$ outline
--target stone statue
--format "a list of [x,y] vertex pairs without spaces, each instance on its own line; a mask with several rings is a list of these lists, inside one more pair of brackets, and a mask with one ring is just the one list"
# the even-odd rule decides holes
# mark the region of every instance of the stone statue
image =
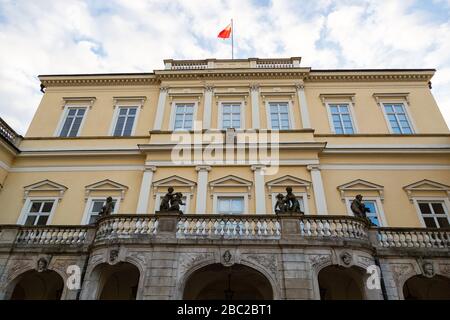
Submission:
[[45,258],[40,258],[37,262],[37,271],[40,272],[46,271],[47,269],[48,262],[47,261]]
[[284,199],[284,195],[280,193],[276,196],[277,200],[275,204],[274,210],[276,214],[283,213],[287,212],[286,211],[286,204]]
[[340,256],[341,259],[344,264],[348,266],[349,265],[350,265],[353,259],[351,254],[348,252],[343,252]]
[[178,211],[182,213],[180,209],[180,206],[185,204],[184,202],[183,204],[182,198],[183,196],[181,192],[176,192],[173,196],[171,201],[170,202],[170,206],[169,211]]
[[111,214],[113,210],[114,206],[113,200],[111,196],[109,196],[106,200],[106,201],[105,205],[104,205],[99,213],[99,217],[107,216]]
[[300,204],[298,200],[292,191],[292,187],[287,187],[286,190],[287,193],[285,197],[286,209],[288,212],[292,212],[299,213],[303,214],[303,213],[300,208]]
[[433,264],[429,262],[426,262],[422,264],[422,267],[423,275],[430,278],[434,276],[435,275],[434,268]]
[[172,200],[174,196],[173,194],[174,188],[169,186],[168,191],[161,200],[160,207],[160,211],[169,211],[170,209]]
[[370,209],[365,207],[364,203],[362,201],[363,198],[362,195],[358,194],[352,202],[351,207],[351,209],[355,216],[365,218],[367,218],[366,213],[366,212],[370,212]]
[[285,197],[281,193],[276,196],[277,200],[276,204],[275,205],[274,210],[276,214],[283,213],[297,213],[304,214],[301,210],[299,201],[293,193],[291,187],[287,187],[286,190],[287,193]]

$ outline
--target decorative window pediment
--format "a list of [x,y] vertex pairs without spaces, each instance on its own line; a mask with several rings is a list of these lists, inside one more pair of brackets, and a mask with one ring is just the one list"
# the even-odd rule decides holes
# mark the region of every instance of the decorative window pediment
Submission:
[[68,188],[65,186],[55,182],[46,179],[24,187],[24,200],[34,192],[46,192],[55,193],[56,196],[60,199],[61,199],[65,192]]
[[191,192],[191,196],[193,193],[193,191],[196,185],[196,182],[187,179],[176,175],[175,175],[156,181],[152,184],[154,189],[154,196],[156,196],[157,190],[158,188],[163,187],[174,187],[177,192],[176,187],[183,188],[189,188]]
[[449,199],[450,199],[450,186],[440,183],[426,179],[419,181],[408,185],[403,187],[403,188],[406,192],[410,201],[412,202],[413,201],[413,197],[421,192],[437,191],[439,192],[440,191],[446,194]]
[[233,175],[229,175],[224,177],[214,180],[209,183],[209,186],[211,191],[211,195],[213,194],[214,190],[214,188],[219,187],[228,187],[232,188],[241,187],[247,188],[247,191],[250,196],[251,186],[252,188],[253,183],[250,181]]
[[361,179],[358,179],[339,186],[336,188],[339,190],[341,197],[342,200],[345,200],[345,196],[346,192],[357,191],[366,191],[364,192],[370,191],[374,191],[378,193],[381,200],[382,202],[384,199],[384,187],[380,185],[366,181]]
[[279,187],[283,187],[285,188],[289,186],[293,188],[294,195],[297,190],[299,189],[307,193],[308,198],[310,198],[310,194],[311,182],[306,180],[301,179],[290,175],[286,175],[272,180],[266,183],[266,185],[268,189],[268,194],[271,198],[272,188]]
[[125,193],[128,189],[128,187],[119,183],[113,181],[108,179],[106,179],[101,181],[85,186],[85,200],[87,200],[92,192],[94,191],[109,192],[116,192],[120,193],[120,196],[122,200],[123,200]]

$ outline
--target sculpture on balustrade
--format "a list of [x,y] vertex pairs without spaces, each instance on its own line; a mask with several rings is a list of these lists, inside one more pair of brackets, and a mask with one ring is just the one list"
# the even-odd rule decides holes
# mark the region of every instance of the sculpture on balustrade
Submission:
[[276,196],[277,200],[275,205],[274,210],[276,214],[285,213],[295,213],[304,214],[301,210],[299,201],[294,194],[291,187],[287,187],[286,190],[287,193],[284,197],[281,193]]
[[114,208],[114,205],[113,200],[111,196],[109,196],[106,200],[106,201],[105,205],[104,205],[99,213],[99,217],[102,217],[107,216],[111,214]]
[[183,195],[181,192],[178,192],[174,193],[174,189],[173,187],[169,187],[167,192],[161,200],[159,212],[163,212],[176,211],[180,213],[183,213],[180,209],[182,205],[186,204],[182,201]]
[[360,217],[365,219],[368,221],[369,225],[374,225],[367,216],[366,213],[371,211],[370,210],[370,209],[366,207],[364,203],[362,202],[363,196],[359,193],[352,202],[351,205],[351,209],[354,214],[356,217]]

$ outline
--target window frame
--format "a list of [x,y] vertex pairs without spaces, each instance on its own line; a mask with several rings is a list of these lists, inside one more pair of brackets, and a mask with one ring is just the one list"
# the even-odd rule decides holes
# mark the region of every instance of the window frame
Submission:
[[53,201],[53,204],[52,209],[49,214],[47,220],[46,225],[50,225],[53,219],[54,215],[56,211],[56,208],[60,200],[60,198],[59,197],[51,196],[47,197],[41,196],[30,196],[26,198],[26,199],[21,211],[21,213],[17,221],[17,224],[22,225],[24,225],[29,213],[31,213],[28,211],[32,208],[31,207],[32,202],[37,201]]
[[[325,102],[328,118],[330,128],[332,133],[338,135],[352,135],[357,134],[360,132],[359,131],[354,110],[354,103],[350,101],[339,102],[339,101],[330,100]],[[340,134],[336,133],[336,130],[334,126],[333,117],[332,119],[331,105],[344,105],[344,104],[348,106],[350,118],[350,120],[352,124],[353,129],[353,133],[344,133]]]
[[[301,197],[302,199],[304,210],[304,214],[308,215],[310,214],[310,210],[308,202],[308,196],[307,192],[295,192],[296,197],[299,198]],[[281,192],[273,192],[270,194],[271,200],[271,205],[272,203],[271,210],[272,212],[274,208],[277,200],[276,196]],[[276,213],[274,212],[273,212],[274,214]]]
[[442,197],[413,197],[412,199],[417,213],[419,217],[420,222],[422,226],[422,227],[427,228],[427,227],[423,218],[424,218],[420,210],[419,203],[420,202],[441,202],[444,204],[443,208],[446,213],[448,221],[450,225],[450,201],[448,198]]
[[[385,120],[389,133],[392,134],[406,135],[417,134],[418,132],[416,128],[415,124],[409,110],[409,105],[407,101],[396,101],[387,99],[383,99],[383,100],[379,102],[379,106],[381,107]],[[395,133],[392,128],[386,111],[385,108],[385,104],[402,104],[408,123],[412,132],[410,133]]]
[[[244,207],[242,215],[248,214],[249,198],[249,197],[248,193],[242,193],[238,192],[236,193],[214,193],[213,196],[213,214],[221,214],[218,209],[219,199],[219,198],[224,197],[238,197],[243,198],[244,202]],[[228,214],[231,215],[235,215],[233,214]]]
[[[115,129],[117,125],[117,121],[119,116],[120,109],[125,108],[136,108],[136,113],[133,125],[130,136],[134,136],[137,125],[138,120],[141,107],[142,106],[140,106],[136,104],[118,104],[114,106],[114,111],[111,124],[109,131],[109,136],[114,136]],[[121,136],[115,136],[118,137],[129,137],[127,136],[119,135]]]
[[[81,223],[83,224],[81,225],[88,225],[91,216],[91,212],[89,212],[93,204],[93,202],[99,200],[106,201],[107,196],[102,197],[100,196],[90,196],[86,201],[86,203]],[[113,210],[112,214],[116,214],[120,211],[119,210],[121,200],[121,196],[116,196],[112,197],[112,199],[117,201],[114,207],[114,212]]]
[[[185,211],[183,211],[183,214],[190,214],[190,210],[191,200],[193,194],[191,193],[186,193],[182,192],[184,198],[185,196],[186,198],[185,207]],[[158,192],[156,193],[155,194],[155,206],[154,211],[158,211],[160,206],[161,200],[166,194],[168,192]]]
[[[387,222],[382,203],[381,198],[378,196],[364,196],[363,194],[363,202],[368,201],[373,201],[376,203],[377,209],[377,217],[380,224],[379,227],[387,227],[389,226]],[[354,215],[351,209],[351,203],[354,199],[354,197],[346,197],[344,198],[348,216],[354,216]]]
[[221,130],[226,130],[223,126],[223,108],[224,104],[239,104],[240,106],[240,126],[239,128],[235,128],[235,130],[244,130],[246,129],[245,118],[245,107],[244,109],[245,104],[243,101],[231,100],[227,101],[221,101],[219,102],[218,115],[218,125],[217,127]]
[[[265,102],[266,108],[266,116],[267,128],[271,130],[278,130],[276,131],[285,130],[293,130],[296,128],[295,123],[293,108],[293,104],[291,100],[275,100],[271,101],[267,101]],[[288,114],[289,128],[287,129],[273,129],[272,126],[272,122],[270,108],[270,104],[272,103],[279,103],[277,104],[283,103],[287,103],[288,110]]]
[[[198,101],[173,101],[171,104],[171,109],[169,125],[169,130],[174,131],[191,131],[195,130],[195,123],[197,119],[197,117]],[[193,104],[194,106],[193,111],[192,128],[190,129],[175,129],[176,108],[177,104],[180,105],[185,104],[183,105],[189,104]]]
[[[57,127],[54,133],[55,138],[56,137],[63,138],[69,138],[78,137],[82,131],[90,108],[90,106],[85,104],[66,104],[59,120]],[[61,134],[63,127],[68,115],[69,110],[72,109],[80,109],[82,108],[86,109],[76,135],[72,137],[68,136],[66,137],[62,137]]]

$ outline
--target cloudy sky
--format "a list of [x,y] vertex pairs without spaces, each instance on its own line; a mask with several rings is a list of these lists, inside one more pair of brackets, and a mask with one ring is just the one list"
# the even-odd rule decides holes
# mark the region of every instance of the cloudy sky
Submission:
[[58,73],[150,72],[155,69],[163,69],[163,58],[189,59],[218,58],[230,58],[229,42],[217,39],[217,33],[225,27],[233,16],[235,29],[235,58],[303,56],[302,65],[317,69],[326,68],[434,68],[438,69],[433,81],[433,92],[449,127],[450,125],[450,0],[237,0],[172,0],[168,1],[106,0],[0,0],[0,116],[21,134],[25,133],[42,96],[37,75]]

